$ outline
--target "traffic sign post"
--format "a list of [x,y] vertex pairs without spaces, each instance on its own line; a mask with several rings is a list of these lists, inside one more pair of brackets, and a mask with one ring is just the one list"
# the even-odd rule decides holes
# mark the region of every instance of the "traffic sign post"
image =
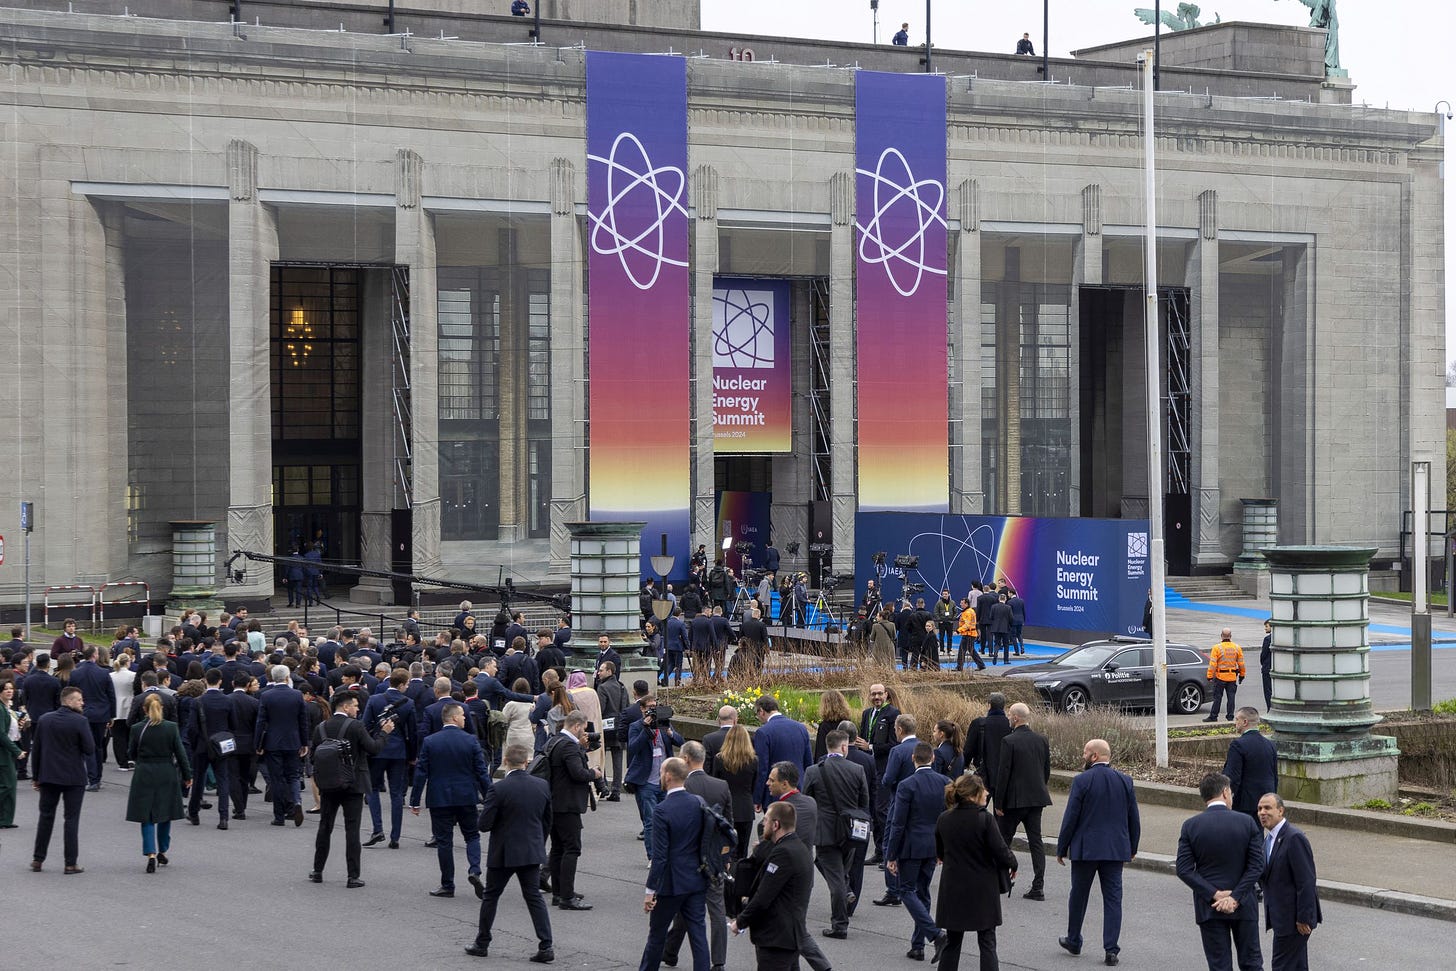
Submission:
[[[32,612],[30,574],[30,536],[34,528],[34,502],[22,501],[20,505],[20,527],[22,531],[24,557],[24,598],[25,620],[25,640],[29,641],[31,637],[31,616]],[[0,537],[0,549],[3,549],[3,537]],[[4,556],[0,556],[2,562]]]

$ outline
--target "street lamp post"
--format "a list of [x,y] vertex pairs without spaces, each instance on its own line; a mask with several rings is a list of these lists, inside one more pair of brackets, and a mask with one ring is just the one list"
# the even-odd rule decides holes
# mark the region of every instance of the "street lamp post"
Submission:
[[1044,18],[1042,64],[1041,74],[1042,72],[1043,81],[1050,81],[1049,70],[1049,0],[1044,0]]
[[925,53],[923,61],[925,66],[925,73],[933,73],[932,57],[931,26],[932,0],[926,0],[926,20],[925,43]]
[[1431,477],[1431,463],[1427,461],[1412,461],[1411,469],[1412,530],[1411,535],[1412,601],[1411,628],[1412,633],[1411,656],[1411,708],[1416,711],[1429,711],[1432,706],[1432,631],[1428,599],[1429,543],[1428,539]]

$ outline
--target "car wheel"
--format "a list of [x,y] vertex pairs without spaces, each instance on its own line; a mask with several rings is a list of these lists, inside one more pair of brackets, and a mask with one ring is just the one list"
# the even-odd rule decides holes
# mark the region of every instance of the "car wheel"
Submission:
[[1089,705],[1088,695],[1085,689],[1077,686],[1073,686],[1066,689],[1061,696],[1061,710],[1070,714],[1080,714],[1086,711]]
[[1188,682],[1179,686],[1174,696],[1172,710],[1185,714],[1195,714],[1202,706],[1204,699],[1202,687],[1194,682]]

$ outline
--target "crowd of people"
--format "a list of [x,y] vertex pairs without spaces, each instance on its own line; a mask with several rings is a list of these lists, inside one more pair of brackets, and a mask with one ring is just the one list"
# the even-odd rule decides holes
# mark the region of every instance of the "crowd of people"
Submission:
[[[721,969],[732,937],[746,931],[759,968],[831,967],[817,939],[847,940],[866,892],[876,907],[904,907],[908,958],[957,969],[965,936],[974,932],[981,968],[997,968],[997,928],[1021,867],[1008,847],[1019,829],[1028,841],[1032,877],[1023,900],[1047,899],[1041,813],[1049,804],[1050,751],[1028,708],[992,693],[987,713],[966,725],[940,720],[926,739],[886,685],[874,684],[858,714],[838,691],[825,691],[816,732],[781,712],[772,694],[756,700],[754,733],[728,705],[702,740],[686,740],[649,679],[620,683],[621,656],[604,636],[591,672],[573,666],[569,619],[529,637],[521,613],[501,612],[488,633],[475,633],[473,609],[465,602],[454,624],[424,644],[414,611],[385,646],[366,630],[333,629],[316,638],[296,623],[255,650],[256,623],[243,608],[211,625],[195,612],[144,651],[132,627],[119,628],[109,648],[83,642],[70,621],[48,651],[32,651],[15,630],[0,679],[0,827],[12,828],[17,774],[40,793],[30,869],[44,872],[57,815],[62,816],[64,874],[81,874],[79,817],[86,793],[98,789],[108,749],[131,776],[125,817],[138,825],[145,871],[166,869],[176,821],[199,827],[203,810],[215,810],[219,831],[247,818],[251,796],[266,796],[270,826],[297,826],[318,815],[309,881],[322,884],[342,814],[345,888],[362,887],[363,847],[399,847],[403,813],[428,811],[440,873],[433,897],[456,895],[456,834],[464,841],[468,883],[482,904],[470,955],[489,954],[499,899],[513,877],[523,893],[537,941],[533,962],[553,961],[552,915],[593,909],[576,880],[588,814],[628,793],[635,802],[647,872],[643,905],[648,927],[640,968],[675,965],[686,941],[696,971]],[[1285,821],[1275,789],[1273,746],[1258,733],[1258,711],[1241,707],[1225,771],[1204,781],[1211,814],[1222,804],[1245,822],[1192,819],[1180,844],[1178,874],[1192,887],[1211,967],[1224,967],[1233,948],[1245,963],[1259,946],[1252,886],[1264,881],[1278,967],[1296,968],[1319,917],[1308,841]],[[1056,861],[1072,866],[1065,951],[1078,953],[1093,878],[1101,883],[1104,962],[1118,964],[1123,867],[1137,852],[1141,828],[1131,779],[1110,766],[1110,745],[1090,739],[1057,834]],[[806,926],[816,870],[828,893],[830,921],[817,935]],[[981,589],[998,614],[1015,594]],[[939,649],[933,613],[920,650]],[[878,872],[884,889],[865,889],[866,875]]]

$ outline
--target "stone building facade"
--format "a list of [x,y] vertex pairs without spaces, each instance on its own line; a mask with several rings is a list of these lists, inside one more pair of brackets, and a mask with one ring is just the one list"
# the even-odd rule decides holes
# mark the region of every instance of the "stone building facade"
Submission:
[[[204,23],[192,4],[176,0],[148,19],[30,7],[0,9],[6,112],[1,116],[0,325],[10,420],[0,421],[0,504],[37,501],[36,586],[144,578],[166,593],[170,520],[217,521],[220,548],[286,552],[295,541],[326,538],[329,557],[462,576],[510,548],[518,577],[565,576],[567,523],[587,516],[584,61],[579,49],[502,43],[521,20],[438,10],[421,17],[445,37],[319,30],[333,14],[320,4],[267,6],[294,27]],[[1170,422],[1170,528],[1185,531],[1174,572],[1224,572],[1239,553],[1240,498],[1278,497],[1282,543],[1357,543],[1397,557],[1411,459],[1431,458],[1440,482],[1444,357],[1440,145],[1434,116],[1360,108],[1312,72],[1303,37],[1286,64],[1213,62],[1191,47],[1187,66],[1167,65],[1158,105],[1160,264]],[[1054,61],[1054,85],[1035,83],[1029,61],[945,51],[949,116],[949,373],[906,377],[950,383],[950,511],[1056,516],[1134,516],[1148,503],[1143,404],[1141,136],[1132,65],[1123,58]],[[646,23],[630,8],[613,27],[551,22],[552,35],[606,48],[702,51],[688,62],[695,382],[694,541],[713,542],[715,492],[724,488],[772,491],[775,537],[807,544],[811,505],[826,504],[838,548],[852,547],[855,509],[854,71],[815,63],[826,44],[699,33],[693,3]],[[770,458],[713,455],[707,319],[715,273],[792,280],[795,452]],[[840,62],[914,71],[913,54],[839,45]],[[1214,45],[1237,33],[1271,50],[1283,28],[1226,25],[1202,31]],[[255,564],[232,594],[262,599],[273,592],[272,570]],[[18,601],[19,571],[4,570],[0,601]],[[388,599],[387,588],[363,584],[358,599]]]

